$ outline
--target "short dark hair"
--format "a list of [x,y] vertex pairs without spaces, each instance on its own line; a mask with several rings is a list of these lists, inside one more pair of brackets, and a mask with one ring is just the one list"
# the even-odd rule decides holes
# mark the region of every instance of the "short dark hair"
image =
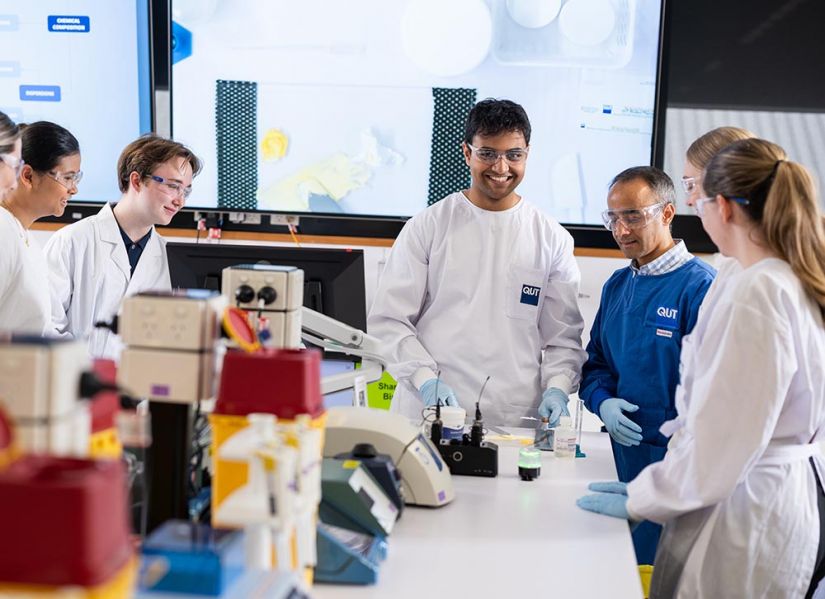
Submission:
[[654,193],[659,198],[660,202],[675,204],[676,196],[675,188],[672,180],[665,172],[658,168],[651,166],[637,166],[626,169],[614,177],[609,186],[611,190],[615,185],[641,179]]
[[188,161],[192,169],[193,177],[200,173],[202,166],[201,161],[191,150],[181,143],[153,134],[148,134],[140,137],[126,146],[119,157],[117,165],[118,181],[120,192],[125,193],[129,188],[129,180],[131,172],[136,172],[143,178],[149,177],[154,169],[160,165],[173,159],[179,157]]
[[47,121],[39,121],[29,124],[21,124],[22,157],[25,163],[35,171],[43,173],[52,170],[65,157],[81,153],[79,143],[73,134],[63,127],[55,123]]
[[526,113],[522,106],[509,100],[488,98],[477,103],[469,112],[465,126],[464,139],[465,143],[471,144],[475,135],[493,136],[514,131],[522,132],[526,144],[530,144],[531,126]]

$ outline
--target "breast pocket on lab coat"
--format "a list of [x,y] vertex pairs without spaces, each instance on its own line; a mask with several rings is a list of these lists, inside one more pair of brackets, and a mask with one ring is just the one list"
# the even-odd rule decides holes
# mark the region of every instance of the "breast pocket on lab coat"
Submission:
[[654,315],[648,315],[645,319],[645,334],[650,336],[650,341],[657,344],[657,346],[661,345],[666,347],[672,344],[677,348],[681,346],[682,336],[681,323]]
[[505,286],[505,312],[507,316],[514,319],[537,322],[544,298],[544,287],[546,283],[544,270],[540,269],[511,265],[507,275]]

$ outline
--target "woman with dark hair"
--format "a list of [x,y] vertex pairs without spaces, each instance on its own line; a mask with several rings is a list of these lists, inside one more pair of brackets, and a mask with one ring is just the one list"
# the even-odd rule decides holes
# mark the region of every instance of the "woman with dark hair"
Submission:
[[40,245],[32,239],[29,230],[37,219],[50,215],[61,216],[68,202],[77,191],[77,184],[82,176],[80,169],[81,156],[78,141],[67,129],[50,122],[40,121],[27,126],[21,126],[20,145],[22,158],[16,166],[16,185],[0,198],[0,245],[0,330],[36,334],[50,332],[51,308],[47,265]]
[[656,557],[650,597],[812,597],[825,572],[825,464],[821,444],[825,436],[825,227],[811,176],[804,167],[789,160],[781,147],[761,139],[744,139],[727,146],[710,159],[702,184],[706,195],[693,203],[707,232],[723,254],[735,259],[741,267],[713,297],[707,296],[694,332],[684,341],[676,400],[678,415],[665,459],[644,469],[626,488],[598,483],[590,488],[605,492],[578,500],[584,509],[633,520],[651,520],[665,525]]

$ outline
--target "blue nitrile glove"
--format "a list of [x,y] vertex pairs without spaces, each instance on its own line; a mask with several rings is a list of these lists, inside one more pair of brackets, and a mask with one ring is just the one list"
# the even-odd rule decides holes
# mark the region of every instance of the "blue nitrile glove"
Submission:
[[611,493],[600,493],[581,497],[576,501],[576,505],[582,509],[593,512],[621,519],[629,520],[629,516],[626,505],[628,499],[626,495]]
[[604,493],[610,493],[623,495],[627,496],[627,483],[616,481],[607,481],[603,482],[596,482],[588,484],[588,490]]
[[[425,407],[435,406],[437,402],[437,398],[440,398],[442,406],[449,406],[458,407],[459,405],[454,392],[449,386],[435,378],[426,381],[419,390],[423,402]],[[436,386],[438,395],[436,397]]]
[[643,437],[641,434],[642,430],[640,426],[624,415],[622,411],[633,412],[637,411],[639,407],[620,398],[609,398],[602,403],[599,409],[600,416],[609,434],[615,441],[621,445],[629,447],[639,445]]
[[567,394],[560,389],[552,387],[543,392],[542,400],[538,410],[540,416],[549,419],[549,427],[557,427],[561,416],[570,416],[569,412],[567,408],[568,398]]

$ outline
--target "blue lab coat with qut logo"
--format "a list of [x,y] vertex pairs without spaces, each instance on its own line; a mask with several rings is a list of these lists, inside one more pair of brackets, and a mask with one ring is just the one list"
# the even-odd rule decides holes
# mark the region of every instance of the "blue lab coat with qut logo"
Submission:
[[[661,460],[664,456],[668,439],[658,431],[665,421],[675,418],[674,395],[679,379],[679,365],[682,340],[694,328],[701,303],[715,275],[715,270],[696,257],[672,271],[659,275],[638,275],[629,267],[616,271],[603,287],[600,307],[595,318],[587,348],[588,359],[583,368],[580,395],[589,409],[598,416],[602,402],[611,397],[617,397],[639,406],[639,411],[624,413],[642,428],[643,441],[637,447],[625,447],[611,441],[620,482],[630,482],[649,464]],[[661,527],[650,522],[644,522],[634,529],[633,538],[638,564],[652,564]]]

